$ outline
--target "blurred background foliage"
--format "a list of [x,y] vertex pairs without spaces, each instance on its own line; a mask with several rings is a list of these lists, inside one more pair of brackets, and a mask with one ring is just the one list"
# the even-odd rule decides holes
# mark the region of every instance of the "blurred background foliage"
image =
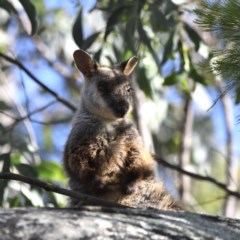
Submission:
[[[136,123],[146,145],[152,153],[191,172],[214,177],[218,181],[223,182],[233,190],[239,191],[239,180],[240,176],[239,165],[240,153],[237,141],[239,141],[239,125],[234,124],[237,117],[236,108],[239,101],[239,89],[231,83],[238,83],[238,75],[233,79],[231,75],[239,67],[239,45],[232,45],[239,35],[229,39],[230,33],[225,34],[210,17],[224,7],[229,7],[228,14],[236,17],[236,8],[240,10],[239,3],[231,8],[232,1],[211,1],[203,2],[191,0],[144,0],[140,1],[128,0],[119,1],[115,0],[84,1],[72,0],[67,1],[43,0],[32,1],[28,0],[0,0],[0,51],[22,63],[41,82],[60,96],[77,106],[83,80],[82,75],[74,68],[72,54],[75,49],[80,48],[92,53],[97,61],[108,66],[125,60],[132,55],[137,55],[140,59],[137,71],[131,78],[135,89],[134,96],[135,109],[132,117]],[[70,129],[70,121],[74,111],[56,99],[47,89],[42,87],[17,66],[0,56],[0,171],[5,172],[12,172],[54,183],[60,186],[66,186],[66,179],[61,164],[63,148]],[[190,210],[225,215],[233,217],[240,216],[238,201],[210,183],[193,179],[164,168],[159,163],[159,175],[166,183],[169,190],[175,197],[184,201]],[[6,207],[21,206],[65,206],[67,201],[65,197],[52,193],[47,193],[41,189],[18,182],[0,180],[0,206]],[[221,63],[223,49],[232,49],[236,56],[235,68],[225,75],[216,63]],[[234,25],[224,27],[236,32],[235,26],[240,20],[235,18]],[[237,89],[236,93],[226,93],[230,85]],[[199,25],[210,31],[206,33]],[[225,50],[224,56],[230,59]],[[231,84],[225,85],[225,79]],[[221,101],[215,102],[221,96]]]

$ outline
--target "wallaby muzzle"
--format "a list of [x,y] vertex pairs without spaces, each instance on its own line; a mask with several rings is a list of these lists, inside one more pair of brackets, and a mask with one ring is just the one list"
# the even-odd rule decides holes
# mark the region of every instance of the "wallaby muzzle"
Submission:
[[110,104],[110,106],[115,116],[119,118],[123,118],[127,113],[129,111],[129,107],[130,107],[128,102],[123,100],[115,103]]

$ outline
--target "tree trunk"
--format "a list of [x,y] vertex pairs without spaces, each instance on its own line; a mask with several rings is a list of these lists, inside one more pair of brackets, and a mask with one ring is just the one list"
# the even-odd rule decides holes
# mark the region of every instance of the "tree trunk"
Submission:
[[[180,147],[179,156],[179,166],[184,169],[188,168],[190,164],[191,153],[192,137],[192,131],[194,118],[192,106],[192,101],[187,95],[184,104],[184,117],[183,121],[182,134]],[[182,174],[179,174],[179,194],[180,198],[183,202],[190,203],[191,201],[191,195],[190,191],[191,185],[191,179],[187,177]]]

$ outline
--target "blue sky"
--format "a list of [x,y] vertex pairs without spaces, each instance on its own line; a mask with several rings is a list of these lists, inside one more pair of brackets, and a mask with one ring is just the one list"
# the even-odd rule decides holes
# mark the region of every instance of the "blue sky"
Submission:
[[72,13],[76,11],[75,10],[74,2],[80,2],[82,5],[85,12],[89,11],[95,4],[96,2],[96,0],[67,0],[69,1],[65,0],[61,1],[57,0],[45,0],[45,6],[49,9],[53,9],[58,7],[62,7],[66,9],[68,13]]

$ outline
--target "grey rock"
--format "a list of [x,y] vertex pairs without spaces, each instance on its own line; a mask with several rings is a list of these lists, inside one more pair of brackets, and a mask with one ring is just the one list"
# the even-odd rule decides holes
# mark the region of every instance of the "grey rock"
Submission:
[[240,220],[214,216],[185,212],[163,211],[149,209],[131,209],[92,207],[85,207],[80,209],[67,209],[41,208],[37,209],[29,208],[22,208],[0,209],[0,240],[62,240],[101,239],[145,239],[209,239],[240,240]]

